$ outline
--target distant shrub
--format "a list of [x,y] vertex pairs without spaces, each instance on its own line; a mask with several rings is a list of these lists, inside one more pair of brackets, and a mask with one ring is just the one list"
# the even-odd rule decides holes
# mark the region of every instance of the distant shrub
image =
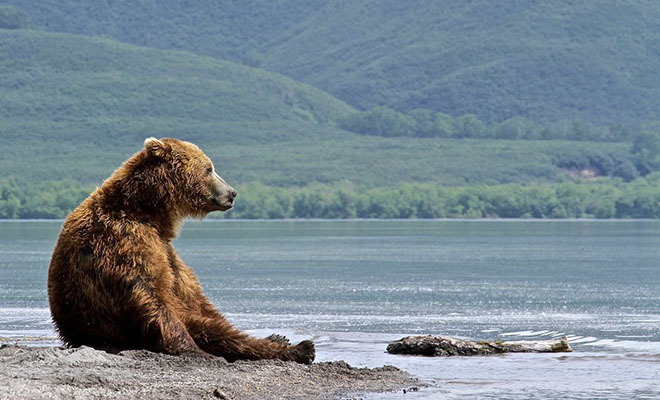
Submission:
[[516,140],[520,139],[535,140],[541,139],[541,127],[532,121],[521,117],[514,117],[494,125],[491,129],[495,138],[504,139]]
[[454,120],[454,132],[455,136],[463,138],[479,138],[484,137],[486,132],[486,128],[485,124],[481,121],[473,114],[466,114],[459,117]]
[[638,168],[645,174],[660,169],[660,133],[651,131],[643,131],[636,136],[633,143],[633,152],[638,158]]
[[413,118],[386,107],[375,107],[370,110],[351,114],[340,121],[340,126],[344,129],[357,133],[374,135],[386,137],[391,137],[408,136],[413,134],[415,127],[415,122]]
[[648,137],[635,136],[631,131],[619,125],[605,126],[592,125],[580,120],[562,120],[551,123],[543,124],[521,117],[513,117],[501,122],[486,124],[474,114],[467,114],[454,118],[446,113],[435,113],[430,110],[421,108],[414,109],[405,114],[386,107],[375,107],[367,111],[352,113],[338,122],[341,128],[355,133],[390,137],[403,136],[426,138],[447,137],[481,139],[536,140],[561,140],[611,142],[630,142],[636,137],[638,141],[648,141]]
[[27,27],[28,21],[28,14],[22,10],[12,6],[4,5],[0,5],[0,29],[16,29],[23,28]]
[[554,156],[552,163],[558,167],[573,170],[593,169],[600,176],[606,176],[622,178],[627,181],[631,181],[640,176],[640,172],[636,166],[632,155],[625,153],[617,153],[595,150],[586,151],[576,149],[572,151],[565,151]]

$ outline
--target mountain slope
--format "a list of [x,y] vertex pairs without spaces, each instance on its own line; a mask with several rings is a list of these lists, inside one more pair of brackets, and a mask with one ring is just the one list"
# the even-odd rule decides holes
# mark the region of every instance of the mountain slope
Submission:
[[[123,44],[112,40],[25,30],[0,30],[0,134],[5,150],[0,157],[3,173],[44,180],[61,177],[63,172],[54,167],[74,169],[63,174],[87,182],[101,178],[93,166],[110,158],[113,166],[136,150],[136,145],[149,136],[172,136],[204,143],[244,145],[335,134],[337,130],[331,127],[333,120],[351,111],[350,107],[315,88],[272,73],[189,53],[157,50]],[[83,160],[88,168],[75,165]],[[33,162],[36,155],[41,163]]]
[[460,2],[446,0],[430,2],[419,1],[373,0],[327,2],[319,0],[284,0],[276,3],[260,0],[191,3],[147,0],[131,3],[66,0],[4,0],[29,12],[33,25],[51,30],[110,36],[129,42],[163,48],[177,48],[262,67],[314,85],[361,109],[383,104],[404,111],[422,107],[456,116],[472,112],[487,123],[522,116],[542,121],[576,118],[600,124],[620,123],[631,125],[660,118],[660,4],[647,0],[624,4],[613,0],[573,2],[532,2],[521,0],[502,2],[475,0]]
[[[660,5],[648,1],[623,5],[617,2],[532,2],[520,0],[503,2],[476,1],[458,2],[427,2],[363,1],[363,8],[343,6],[326,7],[305,22],[291,39],[267,53],[271,68],[315,85],[360,108],[365,108],[379,102],[397,109],[406,110],[421,107],[457,115],[472,113],[489,122],[501,120],[518,115],[540,120],[579,118],[598,123],[633,123],[660,117]],[[305,48],[306,61],[293,57]],[[339,81],[334,75],[346,67]]]
[[16,178],[21,185],[41,184],[59,180],[76,180],[85,184],[98,184],[134,152],[139,150],[146,136],[172,136],[198,143],[216,163],[219,170],[230,182],[238,184],[255,181],[285,187],[322,183],[349,182],[367,187],[395,185],[402,182],[436,182],[446,185],[555,182],[568,179],[556,161],[559,155],[574,154],[573,158],[584,158],[583,153],[595,154],[598,158],[624,160],[630,157],[630,144],[551,141],[460,140],[368,137],[343,131],[333,126],[334,119],[352,110],[349,106],[318,90],[274,74],[185,52],[155,50],[119,43],[113,40],[26,30],[0,30],[0,135],[5,151],[0,152],[0,178]]

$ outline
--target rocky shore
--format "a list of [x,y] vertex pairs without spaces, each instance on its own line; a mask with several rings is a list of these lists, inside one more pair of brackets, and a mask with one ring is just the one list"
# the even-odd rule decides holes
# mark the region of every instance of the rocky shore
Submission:
[[117,399],[135,398],[148,399],[288,399],[326,399],[359,397],[360,393],[407,390],[420,384],[406,373],[394,367],[388,366],[373,369],[355,368],[342,361],[318,363],[306,365],[276,360],[227,362],[221,358],[205,358],[172,356],[140,350],[112,354],[86,347],[71,349],[59,347],[40,347],[5,344],[0,346],[0,399],[61,399],[82,398]]

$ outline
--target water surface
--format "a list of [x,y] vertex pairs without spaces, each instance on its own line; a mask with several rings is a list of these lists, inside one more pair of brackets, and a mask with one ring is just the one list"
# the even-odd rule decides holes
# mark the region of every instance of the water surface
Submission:
[[[196,270],[205,292],[234,324],[259,336],[281,331],[294,339],[313,338],[317,344],[317,361],[343,359],[357,366],[396,365],[432,383],[435,387],[405,396],[415,398],[464,398],[656,398],[660,393],[660,221],[434,221],[187,221],[175,245],[182,259]],[[4,221],[0,223],[0,336],[53,336],[46,294],[47,265],[62,221]],[[568,336],[576,352],[569,354],[530,354],[469,358],[417,358],[384,354],[387,342],[408,334],[431,333],[478,339],[543,339]]]

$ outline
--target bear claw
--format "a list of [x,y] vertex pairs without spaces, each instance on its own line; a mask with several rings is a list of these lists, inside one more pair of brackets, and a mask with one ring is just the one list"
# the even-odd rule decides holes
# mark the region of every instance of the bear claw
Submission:
[[299,363],[307,364],[311,364],[315,358],[315,346],[313,342],[309,340],[306,340],[301,342],[295,346],[291,348],[291,353],[293,360]]
[[282,335],[276,334],[272,334],[266,338],[268,340],[272,342],[281,344],[287,346],[291,346],[289,339]]

